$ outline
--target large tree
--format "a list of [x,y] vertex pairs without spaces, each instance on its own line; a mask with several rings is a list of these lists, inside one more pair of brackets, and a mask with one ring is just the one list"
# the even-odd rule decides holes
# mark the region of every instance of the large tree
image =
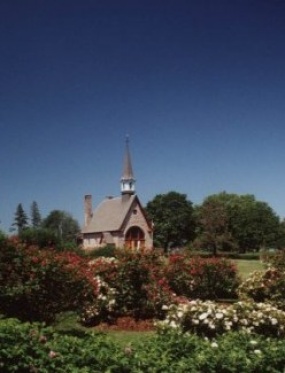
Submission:
[[[253,195],[240,195],[223,192],[221,193],[212,195],[207,197],[199,208],[205,209],[208,204],[218,204],[223,206],[223,214],[217,214],[216,218],[219,220],[226,220],[227,222],[224,228],[224,233],[230,234],[226,238],[230,237],[235,246],[242,252],[256,250],[260,249],[262,247],[267,247],[272,245],[276,245],[280,237],[280,219],[266,202],[257,201]],[[209,221],[210,217],[207,218]]]
[[156,195],[153,200],[148,202],[146,208],[147,213],[150,219],[152,219],[154,224],[154,242],[155,246],[162,247],[166,252],[171,247],[182,246],[193,239],[194,231],[195,231],[193,215],[193,209],[192,202],[188,200],[186,195],[172,191],[168,193]]
[[19,235],[24,229],[28,227],[28,218],[25,212],[21,203],[19,203],[16,209],[14,220],[12,227],[16,227]]
[[204,201],[204,203],[195,209],[195,216],[197,224],[197,237],[193,245],[198,248],[202,248],[210,250],[215,257],[217,254],[218,250],[227,250],[233,247],[234,243],[230,232],[229,225],[229,216],[225,204],[217,199],[209,198]]
[[80,231],[80,228],[77,220],[72,217],[72,215],[67,212],[60,210],[52,210],[49,214],[43,221],[42,226],[48,229],[53,232],[59,237],[61,241],[66,242],[74,242],[76,239],[76,237]]

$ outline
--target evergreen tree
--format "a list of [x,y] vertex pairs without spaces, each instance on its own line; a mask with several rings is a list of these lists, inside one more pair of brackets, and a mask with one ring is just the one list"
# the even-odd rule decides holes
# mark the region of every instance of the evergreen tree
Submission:
[[33,201],[31,207],[31,223],[32,227],[37,228],[41,226],[42,219],[41,216],[38,206],[38,205],[36,201]]
[[28,218],[25,212],[21,203],[19,203],[16,210],[15,214],[14,223],[13,222],[12,226],[16,227],[19,235],[24,229],[28,227]]

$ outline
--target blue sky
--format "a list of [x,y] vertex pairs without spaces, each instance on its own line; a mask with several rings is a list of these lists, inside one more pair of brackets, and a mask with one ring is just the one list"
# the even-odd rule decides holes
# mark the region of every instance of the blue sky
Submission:
[[8,231],[13,221],[17,205],[21,202],[28,215],[32,201],[36,201],[44,218],[53,208],[70,212],[79,222],[83,224],[83,196],[92,193],[94,207],[107,195],[119,195],[126,133],[129,134],[134,173],[137,180],[137,192],[144,205],[157,194],[173,190],[186,194],[194,204],[199,204],[209,195],[223,191],[240,194],[254,194],[258,200],[266,201],[281,218],[285,217],[285,148],[285,2],[281,0],[162,0],[158,1],[110,0],[2,0],[0,6],[0,229]]

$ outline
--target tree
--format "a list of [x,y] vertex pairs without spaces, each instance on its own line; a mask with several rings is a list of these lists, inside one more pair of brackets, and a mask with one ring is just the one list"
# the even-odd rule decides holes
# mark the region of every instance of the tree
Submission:
[[28,227],[28,218],[25,212],[21,203],[19,203],[16,210],[15,214],[14,223],[13,222],[12,226],[16,227],[19,235],[24,229]]
[[28,227],[20,233],[19,237],[20,237],[21,241],[28,245],[31,245],[36,246],[40,249],[53,248],[61,248],[61,241],[59,236],[52,230],[45,228],[39,227],[33,228],[35,227]]
[[199,234],[194,243],[196,247],[201,248],[206,248],[211,250],[213,255],[216,257],[218,250],[226,250],[234,246],[231,234],[229,228],[229,216],[225,204],[217,199],[208,198],[204,201],[202,205],[196,209],[196,216]]
[[192,202],[188,200],[186,195],[172,191],[168,193],[156,195],[153,200],[148,202],[146,207],[146,211],[149,217],[153,220],[154,226],[154,240],[155,246],[163,247],[166,253],[170,247],[181,246],[192,240],[194,236],[195,227],[194,226],[193,211]]
[[62,242],[75,242],[77,234],[81,231],[78,222],[72,216],[72,215],[67,212],[59,210],[52,210],[49,214],[43,221],[42,226],[52,231],[59,237]]
[[40,212],[38,206],[37,202],[35,201],[33,201],[31,207],[31,224],[33,228],[37,228],[40,227],[42,221]]
[[[259,250],[260,248],[273,245],[275,246],[280,238],[281,232],[279,218],[268,204],[264,202],[256,200],[254,196],[249,194],[243,195],[231,194],[224,192],[212,195],[207,197],[200,208],[204,207],[208,204],[218,204],[223,206],[224,211],[222,215],[227,222],[224,228],[224,235],[226,232],[226,239],[230,238],[231,242],[233,243],[233,247],[237,247],[240,252],[253,251]],[[221,220],[221,216],[217,216],[217,219]]]

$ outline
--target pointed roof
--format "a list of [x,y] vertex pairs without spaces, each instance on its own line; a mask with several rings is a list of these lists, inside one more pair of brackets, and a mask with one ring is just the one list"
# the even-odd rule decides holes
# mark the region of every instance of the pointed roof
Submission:
[[134,180],[134,176],[132,166],[130,153],[129,146],[129,138],[127,135],[126,140],[126,147],[124,159],[123,170],[123,174],[121,180]]

